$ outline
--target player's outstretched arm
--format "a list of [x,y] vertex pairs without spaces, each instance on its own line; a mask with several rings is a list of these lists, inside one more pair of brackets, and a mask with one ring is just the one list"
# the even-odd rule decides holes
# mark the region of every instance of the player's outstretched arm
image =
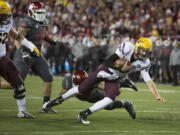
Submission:
[[149,89],[155,97],[157,99],[155,100],[162,101],[160,102],[166,103],[166,100],[160,96],[154,83],[152,80],[148,80],[146,83]]
[[166,100],[160,96],[154,83],[150,77],[149,72],[148,74],[148,70],[145,69],[141,71],[141,75],[142,77],[149,89],[155,97],[156,99],[156,100],[160,101],[164,103],[166,103]]
[[37,47],[31,42],[26,39],[23,35],[19,33],[13,28],[10,30],[10,34],[9,32],[10,36],[11,36],[19,42],[22,43],[20,44],[28,48],[28,50],[29,48],[31,52],[33,52],[38,56],[40,56],[40,53]]

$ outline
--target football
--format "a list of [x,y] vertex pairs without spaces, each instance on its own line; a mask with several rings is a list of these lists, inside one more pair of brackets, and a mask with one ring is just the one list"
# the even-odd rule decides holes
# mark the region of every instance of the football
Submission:
[[123,58],[119,58],[121,59],[117,59],[114,64],[114,67],[120,68],[124,66],[127,61],[129,66],[130,64],[130,63],[127,59]]

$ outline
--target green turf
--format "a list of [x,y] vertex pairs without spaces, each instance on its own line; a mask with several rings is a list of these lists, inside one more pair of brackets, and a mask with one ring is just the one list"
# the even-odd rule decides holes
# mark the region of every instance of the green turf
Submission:
[[[137,92],[131,90],[123,89],[121,94],[118,99],[128,100],[132,101],[134,105],[137,112],[137,117],[135,120],[131,119],[127,112],[123,109],[118,109],[111,111],[107,111],[103,110],[99,111],[88,117],[91,122],[91,125],[82,125],[77,119],[77,115],[81,109],[82,110],[87,109],[91,104],[77,100],[76,98],[72,98],[66,101],[62,104],[53,108],[58,111],[58,114],[40,114],[39,112],[42,106],[42,81],[39,79],[41,78],[29,76],[25,81],[27,92],[26,91],[27,103],[27,110],[31,113],[37,117],[32,120],[16,118],[17,112],[17,108],[16,101],[12,97],[13,91],[9,90],[0,90],[0,135],[69,135],[67,134],[74,135],[133,135],[180,135],[180,87],[173,87],[169,85],[157,85],[161,95],[168,101],[167,104],[163,104],[155,100],[153,96],[149,91],[146,86],[142,83],[137,83],[137,85],[140,90]],[[61,77],[54,77],[52,96],[53,98],[57,97],[60,89]]]

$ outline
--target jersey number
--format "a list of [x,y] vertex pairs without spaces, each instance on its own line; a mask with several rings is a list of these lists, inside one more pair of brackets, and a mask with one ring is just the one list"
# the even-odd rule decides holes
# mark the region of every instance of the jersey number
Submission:
[[0,33],[0,44],[5,44],[7,37],[8,37],[8,33]]

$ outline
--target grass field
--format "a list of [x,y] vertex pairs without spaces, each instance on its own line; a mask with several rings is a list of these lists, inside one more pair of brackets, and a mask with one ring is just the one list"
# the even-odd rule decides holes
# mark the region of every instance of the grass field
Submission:
[[[17,108],[16,101],[12,97],[13,91],[9,90],[0,90],[0,135],[180,135],[180,87],[173,87],[169,85],[157,85],[158,88],[161,95],[167,100],[166,104],[161,103],[155,100],[153,96],[146,87],[144,83],[137,83],[137,87],[140,88],[138,92],[132,91],[134,90],[123,89],[121,94],[118,99],[128,100],[132,101],[134,105],[137,112],[137,117],[134,121],[124,109],[119,109],[111,111],[107,111],[103,110],[99,111],[88,117],[91,122],[91,125],[82,125],[77,119],[77,115],[80,111],[88,108],[91,104],[77,100],[76,98],[72,98],[66,101],[61,105],[54,107],[58,114],[40,114],[39,112],[42,106],[42,81],[39,79],[41,78],[29,76],[25,82],[27,91],[26,94],[27,110],[31,113],[37,117],[34,119],[22,119],[16,118],[17,112]],[[57,97],[60,89],[61,79],[60,77],[54,77],[52,96],[53,98]]]

